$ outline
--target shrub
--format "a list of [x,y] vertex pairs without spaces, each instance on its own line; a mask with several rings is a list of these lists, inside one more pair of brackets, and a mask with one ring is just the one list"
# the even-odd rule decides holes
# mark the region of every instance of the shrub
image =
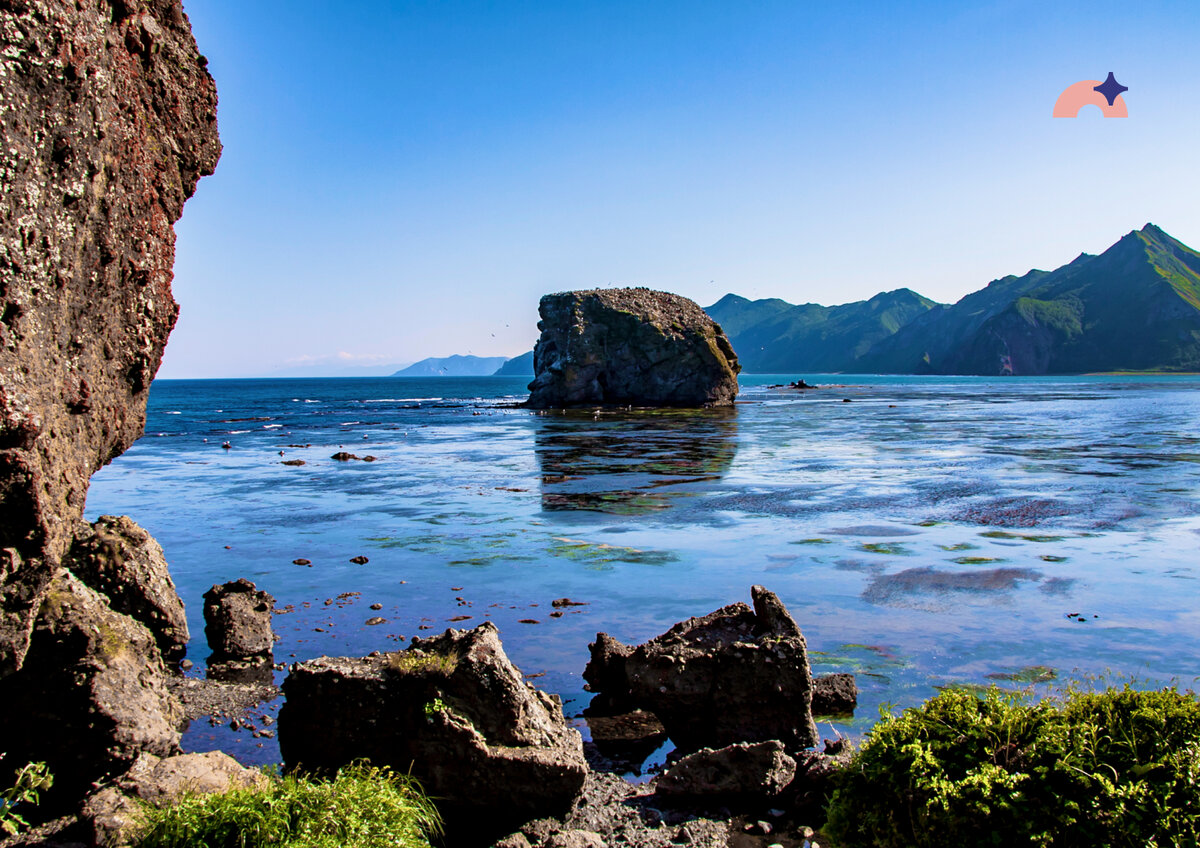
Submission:
[[257,848],[262,845],[286,848],[374,848],[378,846],[400,846],[404,848],[428,848],[430,836],[441,831],[437,811],[412,780],[385,769],[358,763],[342,769],[330,780],[293,776],[272,778],[266,788],[234,789],[224,793],[187,797],[165,808],[143,807],[143,820],[132,843],[139,848]]
[[[0,790],[0,833],[15,835],[29,823],[16,811],[18,807],[24,805],[37,806],[40,792],[49,788],[52,784],[53,780],[45,763],[29,763],[16,771],[12,786],[6,789]],[[0,753],[0,761],[5,756]]]
[[1127,687],[1096,693],[1076,691],[1043,703],[1030,703],[1018,695],[991,690],[981,694],[952,689],[898,716],[884,715],[840,778],[829,805],[826,832],[845,848],[905,846],[1192,846],[1200,844],[1200,704],[1192,694],[1173,690],[1137,691]]

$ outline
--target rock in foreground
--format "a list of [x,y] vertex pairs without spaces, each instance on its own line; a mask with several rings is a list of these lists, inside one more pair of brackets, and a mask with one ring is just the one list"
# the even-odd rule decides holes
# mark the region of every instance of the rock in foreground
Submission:
[[722,330],[692,301],[681,296],[640,288],[624,288],[567,292],[543,296],[539,306],[541,335],[534,352],[535,379],[530,384],[530,408],[557,408],[591,406],[653,406],[696,407],[732,404],[738,390],[737,375],[740,370],[737,357]]
[[654,712],[681,751],[695,751],[704,747],[719,748],[736,743],[780,740],[790,752],[815,746],[819,740],[811,712],[813,684],[804,636],[778,597],[759,585],[752,587],[753,608],[743,603],[731,604],[705,616],[678,623],[664,634],[636,647],[625,646],[605,633],[599,633],[583,676],[592,688],[616,708],[639,708]]
[[287,767],[327,773],[361,757],[415,776],[437,802],[449,829],[494,838],[534,818],[562,813],[582,787],[587,771],[580,734],[567,726],[558,700],[526,683],[504,653],[496,627],[489,622],[469,631],[448,630],[443,636],[414,641],[410,650],[364,658],[322,658],[294,665],[283,685],[286,701],[280,712],[278,725],[281,754]]

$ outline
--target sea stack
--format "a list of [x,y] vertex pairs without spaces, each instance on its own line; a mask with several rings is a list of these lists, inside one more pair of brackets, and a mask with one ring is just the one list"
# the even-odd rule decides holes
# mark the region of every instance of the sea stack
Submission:
[[539,306],[541,335],[534,352],[534,374],[527,406],[538,409],[605,406],[696,407],[732,405],[738,391],[737,376],[740,370],[737,356],[723,331],[695,302],[678,295],[641,288],[620,288],[565,292],[543,296]]

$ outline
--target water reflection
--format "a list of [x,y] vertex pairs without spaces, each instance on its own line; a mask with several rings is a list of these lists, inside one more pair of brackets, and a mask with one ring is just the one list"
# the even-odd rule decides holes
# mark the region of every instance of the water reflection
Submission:
[[677,498],[693,496],[726,475],[737,452],[737,408],[706,410],[647,410],[614,412],[570,411],[544,417],[535,433],[535,448],[541,476],[542,508],[547,511],[581,510],[624,515],[642,514],[669,508]]

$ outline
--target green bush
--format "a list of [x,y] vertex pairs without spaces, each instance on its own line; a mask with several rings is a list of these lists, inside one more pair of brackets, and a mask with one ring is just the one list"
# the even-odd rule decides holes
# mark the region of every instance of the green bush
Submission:
[[143,820],[132,843],[139,848],[256,848],[269,845],[284,848],[370,848],[378,846],[429,847],[429,837],[441,831],[437,812],[415,783],[384,768],[356,764],[343,769],[331,780],[292,776],[271,778],[265,789],[236,789],[223,793],[189,797],[165,808],[143,807]]
[[1194,846],[1200,844],[1200,704],[1190,692],[1133,690],[1129,686],[1097,693],[1073,692],[1043,703],[1029,703],[1020,696],[993,690],[981,694],[952,689],[898,716],[884,715],[840,778],[829,805],[826,832],[843,848],[906,846],[1136,846]]
[[[51,787],[53,779],[45,763],[29,763],[16,771],[12,785],[8,788],[0,791],[0,833],[11,835],[15,835],[29,824],[18,811],[18,807],[25,805],[36,806],[41,792]],[[0,752],[0,761],[5,756]]]

